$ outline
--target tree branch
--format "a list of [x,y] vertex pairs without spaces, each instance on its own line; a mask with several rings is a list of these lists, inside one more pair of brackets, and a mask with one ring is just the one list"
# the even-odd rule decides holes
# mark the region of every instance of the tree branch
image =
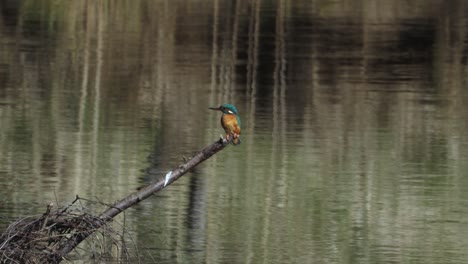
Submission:
[[199,164],[209,158],[216,153],[226,147],[229,143],[226,139],[220,138],[219,140],[206,147],[189,160],[166,174],[165,177],[158,179],[154,182],[133,193],[109,206],[105,211],[101,213],[98,220],[91,224],[95,227],[92,231],[78,232],[74,233],[71,237],[58,247],[54,253],[52,258],[58,263],[80,243],[90,235],[97,229],[116,216],[128,208],[151,196],[169,185]]

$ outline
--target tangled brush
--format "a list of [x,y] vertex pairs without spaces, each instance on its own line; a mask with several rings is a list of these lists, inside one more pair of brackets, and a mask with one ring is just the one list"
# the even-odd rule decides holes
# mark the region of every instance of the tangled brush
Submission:
[[[79,248],[83,251],[91,251],[91,256],[93,256],[95,262],[106,259],[115,254],[115,250],[120,251],[119,257],[129,259],[129,255],[123,239],[123,235],[114,230],[109,221],[105,222],[100,218],[92,214],[88,213],[86,209],[77,202],[83,199],[78,197],[69,205],[65,208],[53,210],[53,204],[48,204],[46,212],[38,216],[29,216],[21,218],[10,224],[6,230],[0,236],[0,263],[56,263],[65,259],[56,260],[56,252],[73,236],[81,234],[88,236],[88,247]],[[79,254],[79,250],[75,253]]]

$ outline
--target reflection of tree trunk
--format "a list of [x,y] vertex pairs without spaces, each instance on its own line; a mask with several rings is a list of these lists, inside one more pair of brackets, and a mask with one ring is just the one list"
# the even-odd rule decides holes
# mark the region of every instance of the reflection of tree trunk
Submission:
[[239,22],[241,14],[241,1],[236,1],[235,14],[234,14],[232,34],[232,43],[231,52],[230,69],[228,90],[226,96],[225,96],[227,100],[223,102],[233,102],[234,96],[235,85],[236,75],[237,55],[238,49],[238,42]]
[[[105,7],[106,3],[100,3],[97,5],[98,11],[99,15],[97,21],[97,39],[96,56],[97,54],[96,63],[96,68],[94,88],[93,118],[92,123],[93,128],[92,131],[92,139],[91,144],[92,148],[91,159],[92,157],[91,170],[91,178],[95,180],[96,178],[96,166],[98,163],[98,155],[99,149],[98,145],[99,137],[100,115],[101,95],[101,73],[103,65],[103,38],[105,25],[104,25],[107,20]],[[94,183],[92,186],[96,186]]]
[[[263,231],[264,235],[262,241],[262,248],[269,249],[268,244],[270,240],[270,227],[272,219],[270,214],[277,211],[272,208],[278,205],[273,203],[271,197],[275,196],[286,197],[286,178],[287,173],[286,169],[286,165],[288,158],[286,151],[286,104],[285,99],[286,79],[285,81],[286,67],[285,28],[285,4],[284,0],[280,0],[277,7],[275,43],[275,62],[274,75],[273,100],[272,137],[271,170],[272,179],[268,182],[265,205],[266,203],[264,214],[266,215],[263,227]],[[264,255],[268,255],[270,252],[264,252]],[[278,190],[273,190],[276,185]],[[280,201],[280,205],[286,201]],[[278,158],[282,160],[277,161]]]
[[[258,56],[259,35],[260,35],[259,29],[260,27],[260,12],[261,0],[254,0],[252,4],[250,20],[249,24],[247,60],[248,60],[247,67],[247,87],[246,91],[247,91],[246,97],[249,98],[250,103],[249,118],[248,117],[249,122],[247,128],[249,130],[249,134],[253,133],[253,129],[255,122],[255,112],[257,85]],[[251,143],[246,145],[251,146]]]
[[210,105],[215,105],[219,104],[219,102],[215,100],[216,91],[217,87],[217,79],[218,59],[219,61],[218,54],[218,42],[217,42],[219,26],[219,4],[218,0],[214,0],[213,20],[212,43],[211,73],[210,99],[209,101]]
[[[285,176],[288,175],[286,169],[286,165],[288,158],[289,160],[286,150],[287,145],[286,134],[287,121],[286,120],[287,115],[286,104],[286,90],[287,86],[286,79],[287,57],[286,50],[286,34],[285,30],[286,18],[286,11],[285,0],[280,0],[280,5],[278,9],[278,20],[277,27],[278,37],[277,42],[279,42],[278,56],[280,63],[280,70],[278,75],[280,87],[280,111],[281,115],[280,120],[280,135],[281,139],[280,140],[282,151],[281,155],[282,159],[281,163],[282,165],[281,169],[280,182],[280,186],[285,188],[287,186]],[[286,190],[280,189],[282,190],[278,190],[282,197],[286,197]]]
[[[185,215],[188,216],[189,220],[184,219],[183,224],[186,225],[185,229],[188,229],[188,235],[187,242],[189,243],[188,248],[196,249],[198,244],[204,244],[203,240],[207,232],[206,228],[207,216],[206,212],[208,207],[207,196],[209,192],[206,187],[205,180],[202,176],[197,174],[195,169],[193,174],[190,178],[190,182],[189,203]],[[198,261],[192,261],[195,262],[201,263]]]
[[73,187],[75,188],[74,193],[78,193],[77,189],[81,188],[81,178],[83,178],[79,176],[84,175],[82,170],[83,166],[83,145],[82,141],[84,132],[85,120],[86,109],[88,97],[88,86],[89,76],[90,56],[91,36],[92,36],[90,22],[91,18],[96,16],[88,16],[89,18],[86,23],[83,34],[84,34],[85,42],[83,53],[84,60],[83,61],[81,92],[79,103],[78,124],[78,130],[76,143],[75,168],[74,167],[75,174]]
[[[217,98],[214,105],[218,104],[221,102],[229,102],[233,103],[234,99],[234,93],[236,74],[236,70],[238,46],[238,37],[241,23],[242,1],[236,1],[235,3],[234,12],[227,12],[223,17],[225,21],[219,21],[220,13],[219,14],[220,7],[218,1],[214,1],[214,15],[212,50],[213,48],[212,65],[212,91],[216,91],[218,88]],[[233,3],[228,1],[222,8],[230,10]],[[221,39],[220,36],[220,28],[221,30]]]
[[[246,130],[245,134],[254,135],[255,125],[255,121],[257,86],[258,54],[259,41],[260,31],[259,33],[260,25],[260,14],[261,0],[253,0],[251,4],[249,23],[248,39],[247,62],[247,68],[246,97],[249,101],[249,106]],[[249,225],[250,230],[247,232],[249,239],[246,240],[248,251],[246,258],[248,263],[253,258],[255,250],[254,240],[255,229],[254,231],[255,225]],[[255,137],[251,136],[246,138],[246,160],[253,160],[255,157],[254,146],[253,141]],[[253,175],[255,170],[255,164],[250,161],[247,165],[247,175]]]

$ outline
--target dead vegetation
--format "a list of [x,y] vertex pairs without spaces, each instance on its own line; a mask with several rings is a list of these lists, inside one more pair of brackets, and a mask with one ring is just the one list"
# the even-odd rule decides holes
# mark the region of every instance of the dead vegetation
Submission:
[[17,220],[9,225],[0,237],[0,263],[56,263],[66,259],[63,257],[56,259],[59,251],[70,238],[81,233],[81,234],[92,237],[87,240],[87,244],[74,251],[74,256],[70,256],[70,259],[78,257],[78,255],[92,256],[94,264],[117,257],[122,262],[130,262],[131,258],[134,261],[136,257],[131,257],[124,239],[125,230],[119,232],[113,228],[113,222],[108,221],[106,222],[90,213],[88,209],[83,204],[84,199],[77,197],[71,204],[64,208],[59,209],[50,204],[44,214],[37,216],[28,216]]

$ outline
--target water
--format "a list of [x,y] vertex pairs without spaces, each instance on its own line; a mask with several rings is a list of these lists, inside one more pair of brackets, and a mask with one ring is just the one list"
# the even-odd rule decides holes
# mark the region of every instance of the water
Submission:
[[468,142],[467,79],[467,6],[462,2],[382,1],[373,3],[344,1],[206,1],[200,2],[170,1],[134,2],[5,1],[0,4],[0,218],[2,228],[15,217],[42,213],[50,202],[64,206],[78,196],[110,203],[132,192],[138,187],[160,177],[197,151],[216,140],[222,132],[218,114],[206,108],[228,102],[236,104],[242,119],[242,145],[226,148],[163,191],[125,212],[125,222],[130,243],[137,245],[141,263],[467,263],[468,212],[467,149]]

